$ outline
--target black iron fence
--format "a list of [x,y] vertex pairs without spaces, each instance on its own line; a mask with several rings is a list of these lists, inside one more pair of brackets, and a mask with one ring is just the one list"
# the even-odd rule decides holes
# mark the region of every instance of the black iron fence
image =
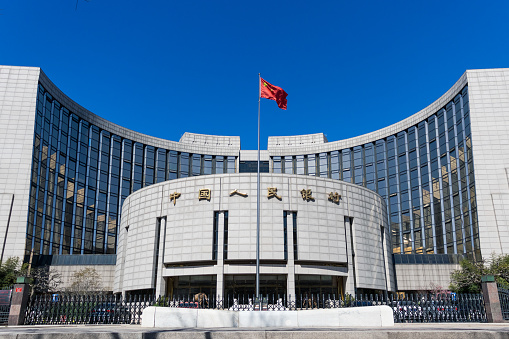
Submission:
[[27,308],[24,325],[59,324],[140,324],[142,311],[147,307],[155,304],[155,298],[150,296],[135,296],[124,298],[113,295],[76,295],[55,294],[46,296],[36,296],[31,299]]
[[4,305],[0,304],[0,325],[7,325],[10,311],[10,304],[6,305]]
[[10,287],[5,287],[0,290],[0,325],[7,325],[10,311],[12,292],[12,286]]
[[421,294],[409,295],[403,299],[393,295],[347,295],[341,298],[331,295],[300,295],[293,297],[266,295],[258,299],[251,295],[231,295],[220,297],[208,296],[204,294],[177,296],[171,298],[150,296],[130,296],[126,298],[112,295],[65,295],[39,296],[31,299],[26,314],[25,325],[48,324],[140,324],[143,309],[149,306],[171,307],[178,308],[202,308],[237,311],[289,311],[311,309],[323,309],[385,305],[391,307],[395,322],[486,322],[486,314],[482,294],[437,294]]
[[497,285],[498,289],[499,297],[502,314],[504,320],[509,320],[509,291],[507,287],[503,287],[503,286],[499,284]]

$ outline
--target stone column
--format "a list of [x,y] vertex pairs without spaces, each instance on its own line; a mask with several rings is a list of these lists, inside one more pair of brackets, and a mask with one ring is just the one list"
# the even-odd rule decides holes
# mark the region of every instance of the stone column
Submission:
[[492,323],[497,323],[504,322],[499,298],[498,289],[496,282],[493,275],[482,276],[482,288],[487,318],[487,322]]
[[[13,290],[11,300],[11,304],[9,316],[8,321],[8,326],[17,325],[23,325],[25,318],[25,314],[30,293],[30,289],[28,284],[24,283],[15,284]],[[20,278],[17,279],[20,281]]]

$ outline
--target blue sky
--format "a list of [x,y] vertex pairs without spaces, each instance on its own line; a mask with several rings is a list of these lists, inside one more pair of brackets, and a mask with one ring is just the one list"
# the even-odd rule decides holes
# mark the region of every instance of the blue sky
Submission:
[[430,104],[451,87],[466,69],[509,67],[509,1],[339,1],[131,1],[80,0],[76,9],[76,0],[16,0],[0,2],[0,64],[41,67],[51,80],[73,100],[105,119],[142,133],[177,141],[184,132],[223,135],[240,135],[242,149],[257,149],[258,72],[269,82],[283,88],[288,94],[288,111],[280,110],[274,101],[262,99],[261,108],[262,121],[261,146],[266,150],[267,136],[324,133],[331,142],[370,132],[400,121]]

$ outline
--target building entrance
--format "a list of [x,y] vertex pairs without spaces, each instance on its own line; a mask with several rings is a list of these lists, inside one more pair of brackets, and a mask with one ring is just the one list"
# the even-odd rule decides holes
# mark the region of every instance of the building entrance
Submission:
[[166,278],[167,280],[167,294],[170,298],[177,297],[182,297],[193,296],[198,293],[204,293],[208,295],[208,296],[212,296],[216,294],[216,275],[203,275],[201,276],[186,276],[170,277]]
[[[256,291],[256,275],[225,275],[225,295],[239,295],[254,296]],[[281,296],[285,295],[287,290],[287,275],[260,275],[260,292],[262,295]]]
[[306,295],[322,295],[338,298],[343,294],[343,277],[332,276],[326,275],[296,275],[296,285],[295,290],[298,297]]

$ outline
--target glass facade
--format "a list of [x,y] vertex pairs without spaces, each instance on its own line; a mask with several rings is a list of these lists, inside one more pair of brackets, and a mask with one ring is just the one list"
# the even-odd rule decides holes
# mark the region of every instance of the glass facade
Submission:
[[199,175],[237,172],[236,157],[230,156],[203,154],[191,154],[174,150],[158,148],[121,137],[95,126],[64,107],[47,92],[43,86],[39,85],[37,99],[29,209],[25,255],[30,255],[32,250],[34,255],[79,254],[116,254],[117,232],[122,203],[129,194],[144,187],[167,180]]
[[[72,254],[115,254],[118,224],[122,203],[127,196],[137,190],[156,183],[184,177],[222,173],[252,172],[255,162],[241,161],[238,170],[236,157],[213,154],[195,154],[160,148],[130,140],[93,125],[62,105],[39,84],[34,136],[32,172],[25,255],[33,255]],[[456,97],[428,118],[411,127],[382,139],[349,148],[319,153],[272,157],[270,172],[318,176],[355,183],[377,192],[387,203],[393,254],[462,254],[479,257],[479,241],[469,113],[468,90],[466,86]],[[288,234],[294,225],[288,224]]]
[[380,194],[386,200],[392,239],[392,249],[394,254],[462,254],[480,258],[471,134],[470,129],[468,87],[464,87],[460,94],[434,114],[412,127],[383,139],[346,149],[342,149],[323,153],[272,157],[271,173],[290,173],[324,177],[346,181],[363,186]]

